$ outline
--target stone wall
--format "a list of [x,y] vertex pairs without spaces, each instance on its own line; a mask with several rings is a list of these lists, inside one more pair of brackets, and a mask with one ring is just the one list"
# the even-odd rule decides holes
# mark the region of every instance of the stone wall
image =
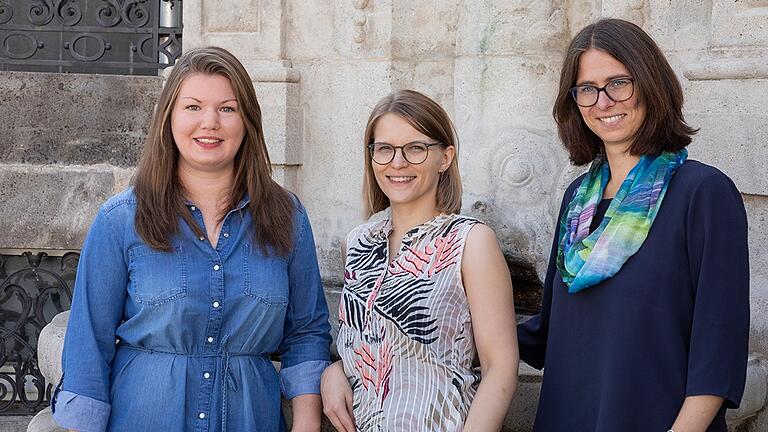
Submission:
[[[702,128],[690,149],[691,157],[717,166],[734,179],[744,198],[749,218],[752,313],[750,378],[746,401],[751,410],[735,413],[740,421],[765,404],[765,364],[761,357],[768,353],[768,145],[766,98],[768,94],[768,0],[544,0],[535,2],[519,0],[185,0],[184,5],[184,49],[215,44],[234,51],[252,74],[264,113],[264,129],[278,181],[301,196],[313,223],[322,272],[334,312],[342,275],[339,242],[350,229],[361,222],[362,135],[367,116],[378,99],[396,88],[414,88],[435,97],[454,117],[461,143],[459,156],[465,188],[464,211],[487,221],[496,231],[508,260],[530,264],[542,280],[558,207],[565,186],[581,171],[569,165],[559,142],[550,113],[564,51],[571,37],[584,25],[600,17],[622,17],[641,25],[660,44],[682,82],[686,96],[685,115],[691,126]],[[0,145],[0,202],[17,204],[0,206],[1,247],[79,248],[89,221],[101,201],[126,185],[160,84],[160,78],[79,77],[5,73],[0,76],[0,118],[13,139]],[[522,368],[521,389],[508,418],[509,430],[527,430],[537,396],[539,376]],[[768,411],[764,410],[741,427],[754,432],[768,428]],[[64,103],[51,109],[51,100]]]
[[[768,353],[768,230],[765,223],[768,212],[768,135],[765,99],[768,94],[768,1],[560,0],[534,2],[510,0],[450,0],[435,2],[392,0],[314,1],[286,0],[285,57],[299,73],[305,124],[300,196],[308,208],[314,225],[323,274],[329,286],[338,286],[341,270],[338,244],[349,229],[361,222],[362,134],[369,111],[379,98],[396,88],[414,88],[435,97],[453,115],[461,139],[460,160],[465,187],[464,211],[487,221],[495,228],[507,257],[532,264],[543,279],[557,210],[564,188],[581,170],[570,166],[557,137],[551,114],[561,61],[570,38],[582,27],[600,17],[619,17],[638,23],[657,40],[681,80],[686,97],[685,116],[691,125],[701,129],[690,149],[691,157],[719,167],[735,181],[746,203],[750,227],[752,329],[751,350],[757,355],[751,364],[762,365],[760,356]],[[522,388],[533,389],[524,397],[535,398],[537,375],[524,371]],[[765,401],[764,369],[751,394],[762,405]],[[768,424],[768,414],[762,414],[742,427],[762,431]],[[517,401],[520,424],[524,423],[526,401]],[[741,420],[750,413],[735,412],[730,419]],[[334,299],[338,293],[333,287],[328,291]]]
[[161,87],[162,80],[158,77],[126,77],[107,75],[77,75],[13,72],[0,72],[0,117],[5,138],[0,145],[0,249],[80,249],[89,225],[101,203],[127,185],[145,137],[152,108]]
[[[435,97],[454,117],[461,143],[459,156],[465,188],[464,211],[487,221],[495,228],[508,261],[531,265],[543,280],[557,210],[564,188],[581,170],[569,165],[550,115],[563,54],[571,37],[584,25],[600,17],[622,17],[643,26],[662,47],[682,82],[686,96],[685,115],[692,126],[702,128],[690,149],[691,157],[717,166],[734,179],[744,198],[750,223],[752,314],[752,351],[758,354],[753,363],[761,366],[759,355],[768,352],[768,235],[765,222],[768,211],[768,137],[764,99],[768,93],[768,1],[688,0],[558,0],[533,2],[517,0],[453,0],[422,2],[406,0],[283,0],[255,0],[234,6],[235,0],[196,0],[185,3],[185,48],[215,43],[231,49],[251,67],[282,67],[295,76],[296,109],[279,113],[280,131],[287,124],[301,124],[300,143],[277,150],[294,156],[296,183],[289,185],[302,199],[312,219],[322,271],[333,311],[338,301],[341,270],[339,242],[350,229],[361,222],[362,135],[367,116],[378,99],[396,88],[414,88]],[[523,374],[525,398],[535,399],[538,377],[529,371]],[[518,401],[511,415],[524,424],[530,416],[530,400]],[[768,424],[768,414],[752,423]]]

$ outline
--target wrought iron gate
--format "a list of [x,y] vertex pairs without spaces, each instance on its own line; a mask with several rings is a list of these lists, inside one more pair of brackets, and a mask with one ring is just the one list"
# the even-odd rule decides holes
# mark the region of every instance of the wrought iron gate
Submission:
[[182,17],[182,0],[0,0],[0,70],[21,71],[100,73],[140,75],[157,75],[158,70],[172,65],[181,53]]
[[37,343],[40,332],[57,314],[70,308],[74,280],[79,256],[77,252],[57,251],[59,252],[3,251],[0,255],[0,415],[25,415],[39,411],[49,405],[52,383],[46,383],[39,369],[37,361]]

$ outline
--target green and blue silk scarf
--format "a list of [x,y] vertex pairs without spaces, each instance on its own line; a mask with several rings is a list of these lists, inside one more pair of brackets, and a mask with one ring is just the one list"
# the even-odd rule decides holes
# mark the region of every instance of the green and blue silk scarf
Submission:
[[593,233],[588,231],[610,176],[610,170],[606,159],[600,156],[593,162],[588,172],[576,190],[561,218],[559,231],[557,265],[564,282],[570,293],[576,293],[615,275],[626,261],[637,252],[646,238],[660,207],[671,178],[676,170],[687,159],[687,151],[683,149],[678,152],[665,152],[658,156],[643,156],[627,176],[610,204],[600,225]]

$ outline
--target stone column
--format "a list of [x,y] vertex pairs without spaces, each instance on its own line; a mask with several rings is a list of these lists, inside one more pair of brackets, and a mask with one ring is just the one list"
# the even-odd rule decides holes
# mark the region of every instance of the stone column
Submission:
[[251,75],[263,115],[262,121],[265,138],[273,167],[273,176],[278,183],[295,192],[300,193],[299,168],[302,164],[303,132],[303,116],[300,104],[300,74],[285,57],[285,6],[282,0],[185,0],[184,5],[184,29],[183,36],[184,50],[206,46],[219,46],[232,52],[243,64]]

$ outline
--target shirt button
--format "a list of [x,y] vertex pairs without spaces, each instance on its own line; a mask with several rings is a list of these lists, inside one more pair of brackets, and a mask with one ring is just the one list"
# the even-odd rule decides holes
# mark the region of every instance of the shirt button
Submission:
[[201,236],[199,238],[200,242],[201,241],[205,240],[205,237]]
[[225,238],[228,238],[229,236],[228,232],[224,232],[223,235]]
[[208,337],[207,340],[209,343],[213,343],[214,339],[213,337]]
[[[197,207],[196,209],[196,206],[192,205],[194,206],[191,206],[191,210],[194,211],[196,211]],[[204,414],[201,413],[201,415],[205,416],[204,415]]]
[[205,419],[206,416],[205,413],[199,413],[199,416],[197,416],[201,419]]
[[220,268],[221,267],[217,264],[213,266],[213,269],[216,271],[218,271]]
[[216,301],[215,300],[212,304],[212,305],[214,308],[218,308],[220,305],[220,303]]
[[207,372],[203,374],[203,375],[205,379],[209,379],[210,377],[210,373]]

